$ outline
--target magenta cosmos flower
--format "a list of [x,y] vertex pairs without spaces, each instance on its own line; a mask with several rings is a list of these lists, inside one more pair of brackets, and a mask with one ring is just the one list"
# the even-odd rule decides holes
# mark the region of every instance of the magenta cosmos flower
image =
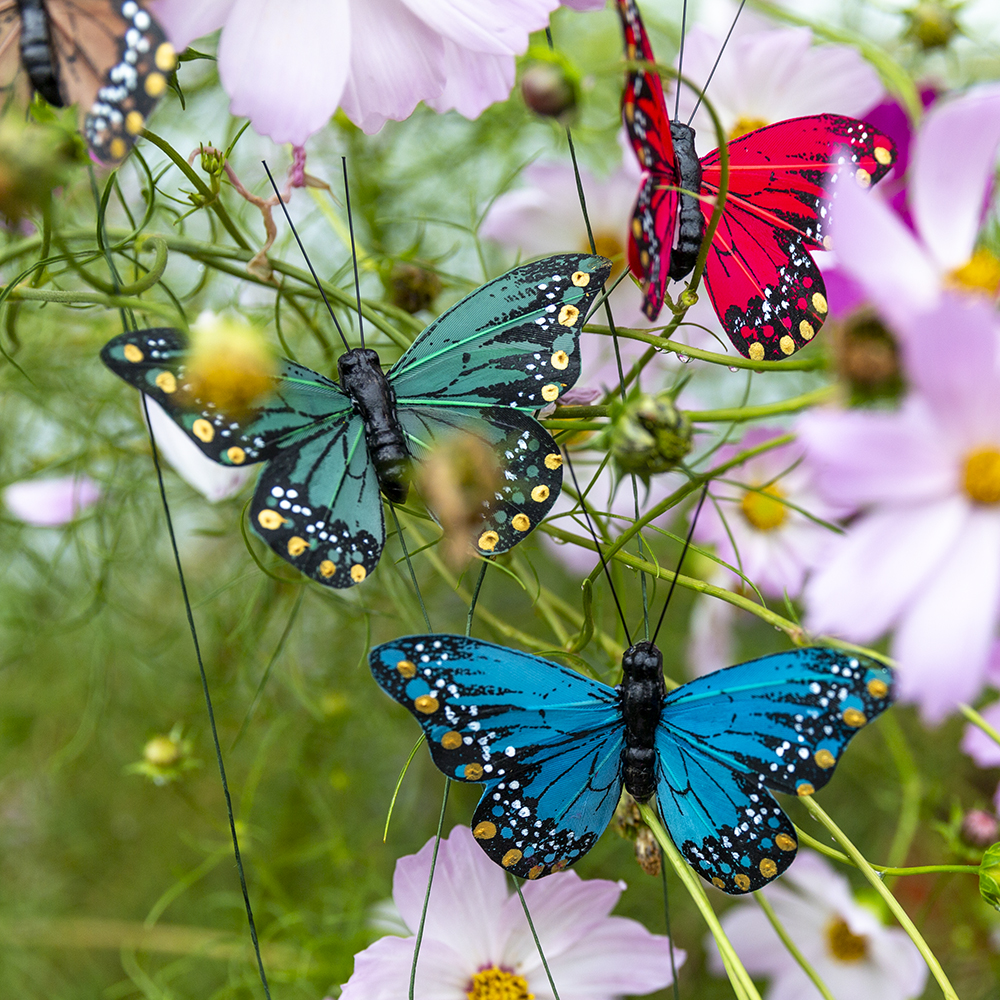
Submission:
[[[781,924],[833,996],[841,1000],[910,1000],[922,994],[928,971],[912,940],[900,929],[884,927],[872,911],[856,902],[846,879],[817,854],[801,850],[794,866],[778,881],[760,890],[771,904]],[[741,901],[723,915],[722,926],[751,975],[770,979],[764,1000],[823,1000],[820,993],[781,942],[764,912],[752,901]],[[712,970],[723,975],[723,967],[712,939],[707,942]]]
[[898,333],[904,334],[909,319],[920,311],[935,308],[945,290],[970,292],[995,298],[1000,284],[1000,262],[990,251],[976,246],[992,181],[1000,136],[1000,85],[993,84],[975,89],[956,99],[938,102],[930,109],[914,142],[908,182],[908,202],[913,230],[880,198],[849,184],[837,192],[837,211],[832,223],[832,238],[839,266],[862,286],[867,295]]
[[178,51],[203,35],[222,27],[218,50],[218,69],[223,87],[230,96],[232,115],[249,117],[256,131],[276,141],[301,145],[328,122],[338,106],[367,133],[377,132],[388,119],[404,120],[422,100],[438,111],[453,109],[472,119],[492,103],[507,98],[515,78],[515,55],[525,52],[530,32],[544,28],[558,0],[262,0],[156,0],[152,8]]
[[64,476],[20,481],[12,484],[3,491],[3,500],[9,512],[24,523],[41,527],[51,527],[60,526],[73,520],[100,498],[101,490],[97,483],[86,476]]
[[[456,827],[440,846],[416,974],[415,1000],[492,1000],[499,997],[549,999],[554,997],[517,895],[509,892],[505,873],[486,857],[466,827]],[[525,883],[522,891],[561,1000],[611,1000],[622,995],[643,995],[671,984],[669,942],[630,919],[609,916],[625,885],[605,880],[583,880],[572,871]],[[408,994],[415,937],[386,936],[356,956],[354,973],[343,989],[340,1000],[399,1000]],[[411,936],[419,925],[434,845],[432,839],[418,853],[398,860],[393,883],[393,900]],[[675,962],[683,962],[684,953],[675,951]]]
[[937,309],[912,321],[903,337],[905,369],[913,390],[897,412],[828,409],[804,415],[797,427],[819,487],[828,500],[863,512],[832,545],[828,558],[805,588],[809,628],[866,644],[894,629],[891,651],[899,666],[899,694],[918,704],[927,720],[938,722],[959,703],[974,698],[984,685],[1000,612],[1000,329],[996,312],[982,299],[946,295]]

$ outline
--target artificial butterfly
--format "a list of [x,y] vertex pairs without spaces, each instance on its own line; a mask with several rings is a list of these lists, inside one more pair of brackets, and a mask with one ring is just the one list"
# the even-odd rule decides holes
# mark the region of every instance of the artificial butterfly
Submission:
[[699,678],[666,693],[660,652],[652,642],[638,642],[623,654],[623,682],[615,689],[539,657],[455,634],[408,636],[374,648],[369,663],[378,684],[421,723],[435,764],[451,779],[487,785],[472,820],[473,835],[492,860],[518,876],[534,879],[568,867],[591,848],[610,821],[624,787],[640,802],[655,794],[660,815],[675,844],[698,874],[730,895],[756,891],[782,873],[793,861],[797,847],[795,828],[766,789],[806,796],[825,785],[854,733],[890,705],[893,680],[889,669],[861,657],[822,647],[799,649],[735,665]]
[[[866,188],[884,177],[897,157],[893,141],[865,122],[839,115],[826,114],[785,120],[748,133],[729,141],[728,190],[724,210],[707,255],[703,278],[718,318],[737,351],[752,360],[781,360],[811,341],[829,312],[823,277],[808,251],[830,249],[830,215],[838,184],[852,181]],[[698,160],[691,127],[670,119],[659,74],[640,68],[628,70],[622,108],[628,136],[644,173],[629,234],[629,265],[644,289],[644,313],[653,321],[662,309],[668,281],[681,279],[693,269],[719,193],[722,174],[718,149]],[[628,60],[656,61],[634,0],[617,0]]]
[[163,32],[142,3],[131,0],[8,0],[0,3],[0,90],[13,89],[22,68],[32,89],[57,108],[78,103],[83,120],[82,127],[91,151],[100,162],[114,166],[126,156],[167,86],[167,75],[176,65],[175,53]]
[[469,433],[490,447],[500,469],[500,484],[475,533],[474,546],[482,556],[503,553],[525,537],[546,515],[561,491],[562,459],[558,446],[531,414],[557,399],[575,383],[580,373],[578,338],[587,313],[610,273],[611,262],[598,256],[569,253],[519,266],[475,290],[429,325],[384,376],[375,350],[350,349],[339,357],[340,384],[283,358],[272,391],[262,404],[237,417],[220,411],[212,401],[196,398],[185,381],[187,342],[176,329],[153,329],[121,334],[103,347],[101,359],[116,374],[160,404],[207,456],[225,466],[264,462],[249,512],[253,528],[281,557],[320,583],[341,589],[363,581],[376,567],[386,538],[380,490],[394,503],[406,500],[409,456],[419,459],[453,434]]

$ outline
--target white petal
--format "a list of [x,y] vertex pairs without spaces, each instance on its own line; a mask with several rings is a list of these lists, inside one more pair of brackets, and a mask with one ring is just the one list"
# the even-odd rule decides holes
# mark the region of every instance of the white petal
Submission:
[[221,82],[231,99],[231,114],[250,118],[255,130],[279,143],[304,144],[307,138],[326,124],[338,106],[348,74],[351,42],[351,5],[348,0],[295,0],[295,4],[280,0],[236,0],[223,32],[218,49],[218,64]]
[[696,598],[690,621],[687,659],[690,672],[693,676],[701,676],[735,663],[735,646],[733,630],[737,609],[726,601],[707,596]]
[[917,228],[941,265],[947,270],[966,264],[970,258],[983,217],[984,198],[992,180],[1000,135],[1000,86],[980,87],[959,98],[936,105],[930,110],[916,140],[911,169],[910,199]]
[[148,7],[160,24],[174,48],[178,51],[182,51],[193,41],[223,26],[228,18],[236,0],[198,0],[197,4],[189,0],[153,0]]
[[[341,1000],[399,1000],[408,996],[415,938],[384,937],[355,956],[353,973],[349,981],[342,987]],[[424,936],[418,959],[414,993],[416,997],[438,1000],[467,1000],[466,986],[477,968],[465,956],[457,952],[446,943]]]
[[222,465],[211,460],[197,447],[158,403],[147,397],[149,420],[160,455],[165,459],[181,478],[213,503],[236,495],[257,470],[252,466],[240,468]]
[[11,484],[3,492],[3,500],[9,512],[15,517],[27,524],[43,527],[60,526],[73,520],[100,498],[101,488],[87,476],[71,476],[25,480]]
[[444,46],[442,38],[409,10],[400,0],[366,0],[352,5],[352,37],[350,71],[340,104],[351,120],[369,134],[377,132],[387,120],[402,120],[409,116],[419,102],[439,97],[445,85]]
[[443,38],[445,85],[440,95],[426,102],[439,113],[454,109],[469,119],[475,119],[489,106],[508,97],[515,81],[516,70],[514,57],[507,54],[479,53],[456,44],[448,38]]
[[547,26],[549,13],[560,5],[558,0],[403,0],[413,12],[436,31],[463,47],[477,52],[510,55],[523,53],[527,49],[529,33]]

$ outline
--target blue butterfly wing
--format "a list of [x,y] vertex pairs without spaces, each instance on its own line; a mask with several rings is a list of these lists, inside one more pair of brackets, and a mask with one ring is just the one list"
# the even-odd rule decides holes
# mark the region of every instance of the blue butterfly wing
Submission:
[[372,649],[369,660],[372,672],[382,689],[411,712],[423,728],[435,764],[451,779],[485,783],[486,788],[473,817],[473,831],[482,849],[498,864],[520,877],[535,878],[565,868],[587,852],[607,826],[620,797],[624,724],[614,689],[535,656],[471,638],[440,634],[403,637]]
[[280,556],[317,582],[336,588],[350,587],[364,580],[376,568],[384,543],[384,520],[378,481],[366,447],[363,422],[359,416],[344,414],[301,432],[262,469],[251,505],[250,516],[254,530]]
[[414,406],[397,411],[411,452],[419,461],[433,446],[446,444],[448,438],[463,434],[471,435],[487,445],[498,463],[498,488],[484,509],[482,522],[473,531],[472,544],[481,555],[494,555],[507,551],[524,538],[548,513],[558,496],[562,485],[562,456],[556,443],[544,428],[530,415],[510,407],[477,408]]
[[519,266],[475,290],[429,325],[388,373],[401,408],[439,402],[447,404],[462,402],[480,407],[511,406],[532,412],[554,401],[575,384],[580,374],[579,334],[587,314],[610,272],[611,262],[602,257],[570,253]]
[[352,404],[336,383],[307,368],[280,358],[272,392],[263,404],[238,418],[223,414],[208,402],[195,398],[185,388],[185,374],[189,343],[179,331],[169,328],[158,328],[125,333],[109,341],[101,351],[101,359],[112,372],[159,403],[175,422],[210,459],[224,465],[240,465],[260,462],[272,457],[304,430],[339,416],[346,418]]
[[828,648],[817,647],[769,656],[715,672],[677,688],[666,697],[656,739],[659,761],[657,801],[672,838],[698,873],[730,893],[753,891],[778,876],[792,861],[797,845],[792,825],[765,789],[794,794],[810,794],[827,783],[853,734],[891,704],[893,679],[890,671],[876,662]]

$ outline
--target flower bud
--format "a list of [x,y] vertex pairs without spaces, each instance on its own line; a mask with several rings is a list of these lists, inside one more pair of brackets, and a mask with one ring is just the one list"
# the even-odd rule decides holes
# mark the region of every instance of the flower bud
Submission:
[[656,876],[660,875],[662,867],[662,855],[661,850],[651,830],[644,825],[637,833],[635,843],[635,849],[636,859],[639,865],[646,874]]
[[984,847],[994,842],[1000,832],[1000,826],[996,817],[981,809],[974,809],[966,813],[962,820],[961,827],[961,834],[968,843],[978,846]]
[[73,167],[78,165],[83,161],[82,147],[76,138],[55,121],[39,124],[8,113],[0,121],[0,214],[12,225],[46,205],[54,188],[64,185],[70,178]]
[[675,405],[670,393],[662,392],[655,396],[639,394],[613,408],[610,436],[610,450],[618,468],[624,473],[635,473],[645,481],[652,475],[667,471],[675,466],[692,449],[692,429],[689,421]]
[[144,748],[142,760],[126,767],[127,773],[141,774],[150,779],[154,784],[161,786],[178,780],[184,772],[199,767],[201,762],[191,757],[192,747],[191,741],[182,735],[182,727],[176,725],[169,734],[155,736],[147,742]]
[[995,909],[1000,910],[1000,843],[995,843],[985,851],[980,863],[979,874],[979,885],[982,898]]
[[614,814],[611,825],[618,835],[633,842],[637,862],[644,872],[654,876],[659,875],[662,867],[662,856],[660,848],[650,828],[644,823],[638,805],[635,800],[628,792],[624,792]]
[[528,56],[529,61],[521,76],[521,92],[526,105],[538,115],[555,118],[562,124],[568,124],[573,118],[579,99],[580,92],[579,75],[567,60],[556,53],[540,49],[532,49]]
[[893,336],[874,313],[863,311],[852,316],[834,329],[833,338],[836,370],[848,389],[850,402],[854,406],[870,405],[874,403],[893,403],[901,396],[905,388],[897,345]]
[[946,47],[954,36],[961,30],[955,15],[961,5],[948,3],[944,0],[919,0],[914,7],[908,9],[903,12],[908,22],[903,36],[913,41],[924,51]]
[[434,272],[411,263],[398,262],[393,266],[389,281],[393,304],[411,314],[415,314],[430,307],[442,290],[442,284],[439,277]]

